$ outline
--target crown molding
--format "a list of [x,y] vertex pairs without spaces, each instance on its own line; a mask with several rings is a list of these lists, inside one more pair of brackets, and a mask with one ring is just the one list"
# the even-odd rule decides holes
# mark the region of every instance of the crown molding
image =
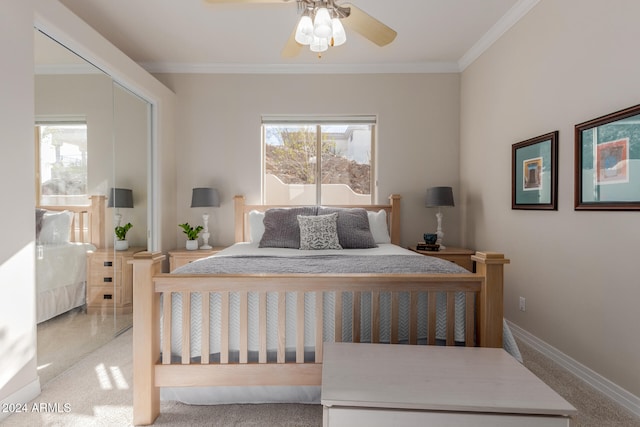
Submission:
[[139,63],[142,67],[150,73],[203,74],[383,74],[406,73],[456,73],[460,71],[457,62],[424,62],[422,63],[366,64],[218,64],[172,63]]
[[504,16],[497,21],[495,25],[490,28],[460,59],[458,62],[458,67],[461,73],[470,65],[479,57],[496,41],[532,9],[540,0],[519,0]]

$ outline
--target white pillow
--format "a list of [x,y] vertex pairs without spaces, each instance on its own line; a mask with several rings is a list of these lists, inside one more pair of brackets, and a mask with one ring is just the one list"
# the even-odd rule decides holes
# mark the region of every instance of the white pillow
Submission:
[[264,223],[263,221],[266,213],[255,210],[249,212],[250,241],[251,242],[260,242],[264,233],[265,229]]
[[391,243],[390,234],[389,236],[388,228],[386,212],[385,210],[381,210],[377,212],[369,211],[367,212],[368,216],[370,229],[376,244],[387,243]]
[[73,213],[69,211],[65,210],[60,212],[47,212],[43,215],[42,222],[42,226],[39,237],[39,242],[42,244],[60,244],[70,242],[70,237],[71,225],[73,217]]

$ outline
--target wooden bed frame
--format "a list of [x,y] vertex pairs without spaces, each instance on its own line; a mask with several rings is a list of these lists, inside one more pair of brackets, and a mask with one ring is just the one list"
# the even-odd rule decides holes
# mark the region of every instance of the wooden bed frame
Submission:
[[[323,311],[322,296],[324,292],[353,292],[353,319],[360,319],[361,294],[371,293],[372,319],[371,342],[380,342],[380,312],[377,305],[383,292],[391,294],[391,343],[398,343],[399,294],[405,292],[409,294],[410,344],[417,344],[417,308],[418,292],[428,293],[428,344],[435,344],[436,292],[446,292],[447,313],[453,313],[455,292],[466,292],[466,345],[478,345],[484,347],[502,347],[503,313],[503,265],[510,262],[500,253],[478,252],[473,256],[477,272],[464,274],[268,274],[224,275],[186,275],[161,273],[163,254],[142,251],[133,259],[134,279],[133,350],[134,363],[133,372],[134,425],[152,424],[159,414],[161,387],[281,385],[321,385],[323,334]],[[304,362],[304,327],[296,327],[296,363],[285,363],[285,292],[297,292],[296,324],[304,325],[304,293],[314,293],[316,298],[315,327],[315,362]],[[191,293],[202,292],[202,349],[209,349],[209,321],[210,293],[220,293],[222,301],[220,362],[211,362],[208,350],[196,355],[190,354],[190,303]],[[278,342],[276,363],[267,362],[266,327],[266,292],[278,293]],[[248,295],[252,291],[259,295],[259,329],[260,343],[258,363],[248,362]],[[182,315],[182,333],[183,341],[181,362],[171,362],[171,292],[181,294],[183,304]],[[229,295],[232,291],[240,294],[240,350],[238,363],[229,362]],[[235,241],[247,241],[248,213],[252,210],[265,210],[272,206],[245,205],[243,196],[235,196]],[[391,195],[389,205],[359,206],[369,210],[387,210],[392,243],[400,242],[400,196]],[[336,298],[335,341],[342,342],[342,298]],[[447,345],[454,345],[454,315],[447,315]],[[359,320],[353,322],[353,342],[360,342]],[[161,349],[160,328],[161,318],[164,334]],[[201,358],[196,362],[191,361],[194,356]]]
[[36,207],[52,211],[68,211],[73,212],[73,217],[71,227],[70,241],[75,242],[90,243],[98,248],[102,248],[106,247],[105,231],[106,196],[102,195],[94,195],[89,197],[90,201],[90,205],[86,206],[46,206],[44,205]]

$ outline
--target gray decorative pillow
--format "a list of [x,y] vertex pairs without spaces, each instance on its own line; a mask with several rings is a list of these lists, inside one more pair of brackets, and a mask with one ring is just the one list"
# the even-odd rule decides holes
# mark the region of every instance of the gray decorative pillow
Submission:
[[298,215],[298,219],[300,230],[300,250],[342,249],[339,242],[337,230],[337,213],[327,215],[311,216],[306,216]]
[[373,248],[377,246],[370,228],[368,215],[366,210],[362,208],[328,208],[320,207],[317,215],[323,215],[333,213],[337,213],[337,231],[340,245],[344,249]]
[[264,232],[259,244],[260,248],[270,247],[281,248],[291,248],[298,249],[300,246],[300,232],[297,215],[314,216],[317,214],[317,207],[277,208],[268,209],[265,213],[263,221],[264,227]]

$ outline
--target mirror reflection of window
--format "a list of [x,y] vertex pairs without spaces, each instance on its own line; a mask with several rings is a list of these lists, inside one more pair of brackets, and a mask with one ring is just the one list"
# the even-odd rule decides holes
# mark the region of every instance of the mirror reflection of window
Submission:
[[87,179],[88,175],[87,160],[87,124],[79,123],[45,124],[37,124],[36,131],[37,178],[36,182],[39,205],[46,206],[80,206],[88,204]]

